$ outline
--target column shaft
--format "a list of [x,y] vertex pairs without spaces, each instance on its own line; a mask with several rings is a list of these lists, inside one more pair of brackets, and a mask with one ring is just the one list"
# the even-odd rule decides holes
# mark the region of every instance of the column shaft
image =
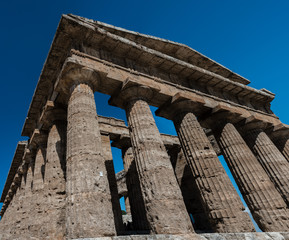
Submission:
[[73,88],[68,104],[67,141],[67,170],[66,174],[67,178],[66,188],[67,196],[67,208],[66,215],[67,221],[66,225],[68,238],[85,238],[103,236],[110,236],[115,235],[115,227],[108,181],[104,159],[102,152],[101,139],[97,117],[93,91],[87,84],[79,84]]
[[110,189],[112,201],[112,205],[114,217],[115,227],[118,234],[122,233],[124,230],[121,209],[118,194],[117,184],[116,180],[114,167],[113,162],[113,158],[111,150],[110,139],[109,135],[101,135],[102,143],[103,155],[105,159],[105,163],[107,174]]
[[217,156],[203,130],[193,113],[188,112],[186,113],[178,114],[174,119],[174,123],[184,152],[195,179],[199,192],[201,196],[203,205],[209,217],[213,229],[217,232],[249,232],[254,231],[253,223],[251,221],[247,213],[243,212],[244,208],[240,199],[237,193],[229,179]]
[[289,166],[288,162],[285,158],[269,138],[265,132],[260,129],[254,129],[246,132],[245,138],[248,144],[251,148],[254,153],[256,154],[257,158],[269,176],[271,180],[275,185],[277,189],[280,193],[288,207],[289,205]]
[[255,220],[262,231],[269,231],[273,232],[282,231],[287,231],[289,227],[289,221],[288,214],[285,203],[266,173],[239,133],[232,123],[228,123],[224,125],[216,135],[219,136],[219,145],[222,151],[228,165],[250,210]]
[[34,169],[33,179],[31,187],[32,187],[32,201],[29,202],[30,210],[29,214],[30,216],[30,222],[29,233],[31,237],[39,238],[40,239],[44,238],[48,234],[46,222],[47,214],[45,211],[45,206],[47,199],[45,195],[44,186],[45,163],[46,161],[46,147],[41,146],[37,149],[36,153]]
[[194,230],[202,232],[212,232],[212,229],[210,227],[210,223],[203,207],[198,189],[197,188],[194,177],[192,173],[191,169],[187,163],[185,156],[181,148],[177,147],[178,148],[169,149],[168,151],[175,173],[178,183],[182,192],[183,197],[188,213],[191,214],[194,220],[193,222]]
[[147,218],[153,233],[164,234],[184,234],[192,232],[192,226],[178,185],[167,153],[147,102],[143,100],[130,100],[126,107],[126,111],[132,144],[136,165],[140,181],[141,188],[146,210]]
[[136,165],[133,154],[132,147],[128,147],[128,148],[122,150],[124,169],[127,172],[126,177],[126,181],[128,192],[128,196],[130,207],[130,209],[132,217],[133,229],[139,231],[149,231],[149,225],[147,220],[145,207],[144,202],[142,195],[142,190],[141,192],[139,177],[137,172]]
[[[46,196],[45,208],[46,214],[46,220],[45,224],[47,227],[50,236],[55,239],[64,239],[66,230],[65,227],[66,196],[66,129],[66,121],[55,121],[52,125],[48,134],[47,147],[45,170],[44,181],[44,188]],[[52,218],[55,221],[51,221]]]

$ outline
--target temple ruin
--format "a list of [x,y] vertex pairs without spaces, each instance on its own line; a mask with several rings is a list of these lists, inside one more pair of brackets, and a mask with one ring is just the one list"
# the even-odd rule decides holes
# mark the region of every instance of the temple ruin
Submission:
[[[18,143],[1,199],[0,239],[101,239],[105,240],[178,239],[221,239],[268,239],[281,240],[289,239],[289,126],[281,122],[271,110],[269,105],[276,95],[265,89],[257,90],[247,85],[251,82],[185,45],[119,28],[100,22],[69,14],[62,16],[32,99],[22,132],[29,140]],[[127,117],[127,126],[123,120],[97,115],[94,92],[110,95],[109,104],[124,109]],[[156,115],[173,121],[178,137],[159,133],[150,106],[157,107]],[[263,232],[256,232],[253,224],[219,159],[222,154],[256,223]],[[124,167],[122,172],[115,174],[111,146],[121,149]],[[119,199],[124,197],[128,216],[122,216]]]

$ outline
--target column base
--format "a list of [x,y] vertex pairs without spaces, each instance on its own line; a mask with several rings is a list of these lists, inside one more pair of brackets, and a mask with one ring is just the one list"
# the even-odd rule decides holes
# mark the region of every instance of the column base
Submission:
[[259,233],[253,232],[249,232],[247,233],[215,233],[201,234],[179,235],[165,235],[161,234],[153,235],[131,235],[123,236],[107,237],[93,238],[71,239],[74,240],[267,240],[265,239],[272,240],[285,240],[289,239],[289,232],[284,233],[274,232]]

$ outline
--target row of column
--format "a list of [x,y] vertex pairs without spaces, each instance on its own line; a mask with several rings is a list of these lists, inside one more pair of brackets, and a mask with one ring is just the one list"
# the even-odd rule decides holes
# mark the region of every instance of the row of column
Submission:
[[[87,82],[73,85],[68,103],[67,124],[67,175],[66,179],[67,209],[67,221],[66,225],[69,238],[105,236],[111,236],[116,234],[109,184],[97,118],[93,89]],[[114,96],[111,102],[118,103],[126,111],[134,161],[128,159],[125,164],[125,169],[136,169],[137,176],[130,176],[132,185],[139,181],[140,189],[131,190],[131,194],[135,196],[130,199],[132,211],[139,211],[133,205],[134,198],[137,194],[141,193],[143,204],[145,211],[134,216],[141,216],[140,226],[154,233],[163,234],[189,234],[194,231],[179,187],[169,158],[149,107],[148,101],[153,97],[152,89],[132,84],[128,84],[123,86],[119,94]],[[229,165],[246,201],[259,225],[265,231],[286,231],[288,227],[288,213],[285,201],[288,197],[288,163],[280,166],[280,162],[286,161],[283,156],[263,132],[251,131],[247,133],[247,141],[253,150],[254,155],[232,123],[226,123],[214,129],[219,140],[225,158]],[[196,117],[192,111],[180,112],[175,115],[173,119],[187,163],[191,170],[203,206],[214,231],[219,232],[254,232],[254,226],[244,208],[239,197]],[[123,155],[129,159],[127,150]]]

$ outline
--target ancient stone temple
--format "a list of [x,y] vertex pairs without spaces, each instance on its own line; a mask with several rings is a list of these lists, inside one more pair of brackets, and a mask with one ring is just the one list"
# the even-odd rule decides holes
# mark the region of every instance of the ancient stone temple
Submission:
[[[21,134],[30,138],[18,143],[1,199],[0,239],[104,239],[108,240],[165,239],[281,239],[289,239],[289,165],[289,126],[282,123],[271,111],[270,104],[275,95],[265,89],[258,90],[248,86],[249,81],[185,45],[133,32],[106,24],[72,15],[63,15],[60,22],[41,74]],[[125,109],[127,124],[122,120],[97,115],[94,92],[110,95],[109,104]],[[157,107],[156,114],[172,121],[178,136],[160,134],[149,105]],[[256,232],[253,224],[219,159],[222,154],[228,165],[254,220],[263,232]],[[122,172],[115,174],[111,146],[121,148],[124,167]],[[124,195],[127,215],[122,216],[119,200]]]

